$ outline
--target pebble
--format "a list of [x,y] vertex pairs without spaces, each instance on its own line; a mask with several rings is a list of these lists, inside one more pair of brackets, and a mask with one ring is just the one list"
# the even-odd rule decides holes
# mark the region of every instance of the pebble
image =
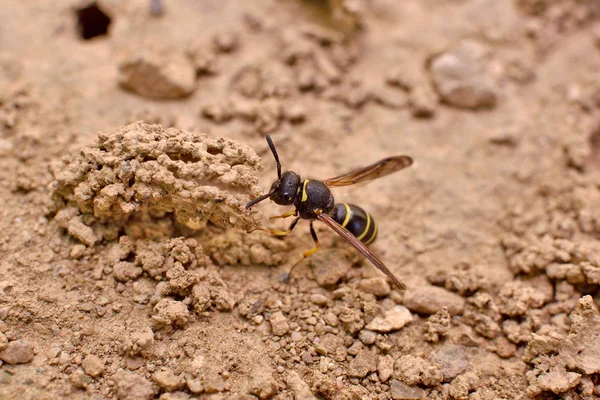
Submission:
[[310,296],[310,300],[313,304],[318,305],[323,305],[327,304],[328,300],[328,299],[325,295],[318,293],[317,294],[313,294]]
[[113,275],[115,279],[122,282],[126,282],[134,279],[140,276],[143,272],[141,267],[138,267],[132,262],[121,261],[116,263],[113,267]]
[[163,393],[159,398],[159,400],[186,400],[190,399],[190,395],[184,392],[178,391],[179,392],[167,393]]
[[318,253],[310,259],[310,263],[313,268],[317,283],[321,286],[326,287],[337,284],[339,280],[347,274],[351,266],[345,259],[346,258],[340,256],[337,251],[331,251]]
[[205,392],[210,394],[215,393],[222,392],[224,391],[226,386],[224,381],[220,375],[213,375],[205,379],[204,384],[204,386]]
[[418,387],[410,386],[398,380],[391,380],[391,391],[392,399],[397,400],[412,400],[421,399],[425,394],[424,390]]
[[465,299],[458,295],[436,286],[421,286],[409,288],[405,293],[404,298],[404,305],[410,310],[422,314],[434,314],[443,307],[447,307],[448,311],[451,315],[462,314],[465,304]]
[[445,382],[449,382],[462,372],[465,371],[469,364],[468,358],[463,346],[454,345],[450,345],[435,353],[431,360],[433,363],[437,364]]
[[278,312],[273,313],[270,319],[271,326],[273,334],[277,336],[282,336],[286,334],[289,330],[289,325],[286,318],[281,311],[276,311]]
[[296,331],[295,331],[291,333],[291,337],[292,341],[298,341],[302,340],[302,334],[300,332]]
[[460,108],[474,109],[483,108],[492,108],[496,103],[497,96],[495,87],[485,70],[482,60],[483,47],[472,41],[464,41],[456,48],[449,52],[444,53],[435,58],[431,64],[431,75],[437,91],[443,100],[450,105]]
[[131,55],[119,65],[119,84],[124,88],[143,97],[155,99],[175,99],[189,96],[196,88],[196,71],[191,61],[182,54],[175,53],[171,54],[162,54],[150,52]]
[[156,314],[151,317],[156,321],[165,325],[177,324],[182,326],[188,321],[190,316],[188,308],[183,302],[174,300],[170,298],[163,298],[155,305],[154,310]]
[[333,312],[329,311],[324,316],[324,320],[327,324],[328,325],[332,327],[337,327],[339,324],[339,320],[335,314]]
[[429,85],[421,85],[414,88],[409,95],[409,106],[412,116],[416,118],[431,118],[435,115],[438,102],[438,97],[434,90]]
[[365,345],[370,345],[376,342],[377,333],[369,330],[364,329],[359,332],[359,338],[361,342]]
[[105,368],[104,362],[98,357],[90,353],[82,362],[82,367],[86,374],[94,378],[101,376],[104,372]]
[[369,293],[381,297],[389,295],[391,291],[391,287],[383,277],[375,277],[373,278],[362,279],[359,284],[359,289],[366,293]]
[[191,393],[195,394],[199,394],[203,392],[204,388],[202,383],[200,379],[196,379],[190,376],[186,378],[186,384]]
[[233,52],[239,48],[240,42],[238,34],[234,32],[222,32],[217,34],[213,37],[213,41],[214,47],[216,52],[225,53],[229,53]]
[[294,371],[288,371],[286,378],[286,382],[289,389],[294,395],[294,399],[313,400],[318,400],[312,393],[309,386],[306,382],[302,380],[298,373]]
[[82,369],[78,368],[70,375],[69,379],[72,385],[77,388],[83,389],[87,387],[92,383],[93,383],[93,379],[88,375],[86,375]]
[[8,364],[23,364],[31,362],[34,358],[33,345],[27,341],[23,340],[17,340],[15,341],[9,342],[7,346],[4,350],[0,351],[0,359]]
[[154,387],[152,383],[145,378],[132,372],[128,372],[120,369],[114,376],[114,380],[117,388],[117,395],[120,400],[150,400],[154,398]]
[[406,306],[398,305],[386,311],[384,317],[376,317],[365,327],[368,329],[377,332],[388,332],[400,329],[412,321],[412,315]]
[[248,392],[256,396],[262,400],[270,399],[277,394],[279,387],[272,375],[273,371],[269,368],[263,366],[255,368],[251,375],[252,377],[249,386]]
[[348,376],[352,377],[363,378],[368,375],[368,374],[377,370],[377,356],[371,351],[367,349],[362,349],[350,363],[348,371]]
[[9,342],[5,334],[0,332],[0,351],[3,350],[5,350],[8,346]]
[[169,368],[165,368],[165,369],[157,371],[152,375],[152,379],[158,386],[167,391],[172,391],[180,389],[184,386],[185,383],[181,377],[177,375]]
[[509,358],[513,356],[517,349],[516,345],[511,342],[504,336],[499,336],[493,341],[494,345],[494,351],[502,358]]
[[377,368],[378,375],[380,382],[385,383],[390,378],[393,373],[394,359],[389,355],[381,355],[378,357]]

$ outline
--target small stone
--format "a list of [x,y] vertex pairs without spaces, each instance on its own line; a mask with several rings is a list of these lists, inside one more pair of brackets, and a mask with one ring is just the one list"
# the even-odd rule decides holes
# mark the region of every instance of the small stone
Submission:
[[137,267],[133,262],[126,262],[117,262],[113,267],[113,275],[115,279],[122,282],[126,282],[134,279],[142,275],[143,271],[141,267]]
[[3,350],[5,350],[8,346],[9,342],[5,334],[0,332],[0,351]]
[[117,387],[117,395],[120,400],[150,400],[154,398],[155,389],[152,383],[143,377],[132,372],[128,372],[120,369],[113,377]]
[[394,359],[389,355],[380,355],[378,358],[377,368],[378,376],[381,382],[384,383],[390,378],[393,373]]
[[174,373],[171,369],[167,368],[156,372],[152,375],[152,379],[158,386],[167,391],[174,391],[182,388],[185,384],[182,378]]
[[314,270],[314,274],[316,278],[317,282],[320,286],[326,287],[337,284],[340,279],[346,275],[351,266],[339,253],[340,252],[332,250],[321,253],[316,253],[310,260],[310,264]]
[[414,400],[421,399],[425,394],[424,390],[418,387],[410,386],[400,381],[393,379],[391,382],[391,391],[392,399],[397,400]]
[[174,300],[170,298],[163,298],[155,305],[154,310],[155,314],[151,317],[157,322],[166,325],[184,325],[188,321],[190,316],[188,308],[183,302]]
[[355,356],[364,348],[361,342],[359,341],[354,341],[354,343],[348,348],[347,353],[348,355]]
[[207,105],[202,108],[201,113],[204,117],[218,124],[224,123],[231,120],[234,116],[232,112],[232,105],[228,103],[224,103],[222,104],[211,104]]
[[294,395],[294,399],[311,400],[318,400],[312,393],[308,384],[304,381],[303,381],[296,371],[288,371],[286,378],[286,382],[289,389]]
[[361,342],[365,345],[370,345],[374,343],[375,343],[377,335],[375,332],[365,329],[364,329],[359,332],[359,338]]
[[88,246],[93,246],[102,239],[94,232],[92,228],[84,224],[79,217],[74,217],[67,223],[67,230],[71,236],[72,236]]
[[134,357],[126,356],[124,359],[124,364],[127,369],[132,370],[136,370],[140,368],[145,364],[146,360],[145,358],[140,356]]
[[314,304],[319,305],[323,305],[327,304],[328,300],[328,299],[325,295],[318,293],[316,294],[312,294],[310,297],[310,301]]
[[77,244],[72,247],[71,251],[70,256],[73,259],[78,259],[82,257],[85,254],[86,246],[82,244]]
[[287,322],[287,318],[283,314],[281,311],[279,311],[272,314],[270,321],[273,334],[277,336],[282,336],[286,334],[289,330],[289,326]]
[[119,65],[119,83],[122,87],[143,97],[157,99],[175,99],[189,96],[196,88],[196,71],[190,60],[183,55],[175,53],[169,54],[161,54],[153,52],[148,52],[131,55]]
[[517,349],[516,345],[511,342],[504,336],[498,336],[494,341],[494,351],[502,358],[509,358],[513,356]]
[[101,376],[104,372],[105,367],[104,363],[101,359],[94,355],[90,353],[82,362],[82,367],[86,374],[94,378]]
[[406,307],[398,304],[389,310],[385,311],[385,317],[375,317],[366,327],[367,329],[378,332],[388,332],[400,329],[412,321],[412,315]]
[[431,361],[439,366],[439,369],[443,376],[443,381],[448,382],[464,371],[465,371],[469,364],[469,361],[463,346],[449,345],[436,353],[431,359]]
[[465,41],[452,51],[441,54],[431,62],[431,75],[437,91],[445,102],[455,107],[473,109],[493,107],[496,103],[496,90],[481,61],[483,51],[480,45],[471,41]]
[[367,349],[362,349],[350,363],[348,371],[348,376],[352,377],[363,378],[368,375],[368,374],[377,370],[377,356],[371,351]]
[[270,399],[277,394],[279,387],[272,375],[274,371],[266,367],[256,367],[251,375],[252,377],[249,386],[248,392],[256,396],[262,400]]
[[225,383],[223,379],[220,375],[213,375],[205,379],[204,384],[204,386],[205,392],[210,394],[214,393],[223,392],[225,389]]
[[77,368],[71,375],[69,379],[72,385],[77,388],[82,389],[83,389],[89,386],[93,381],[93,380],[90,376],[85,374],[83,370],[81,368]]
[[429,85],[421,85],[414,88],[409,95],[409,107],[413,116],[416,118],[432,118],[435,114],[438,103],[438,99],[437,95]]
[[359,289],[366,293],[370,293],[376,296],[382,297],[389,295],[391,291],[391,287],[383,277],[373,277],[375,278],[362,279],[359,284]]
[[285,117],[289,121],[294,124],[297,124],[305,121],[306,117],[306,112],[305,107],[300,104],[294,104],[287,107],[283,110]]
[[300,332],[296,331],[294,331],[290,336],[293,342],[294,341],[298,341],[302,340],[302,334]]
[[186,380],[186,384],[191,393],[195,394],[199,394],[203,392],[204,388],[202,382],[198,379],[193,378],[191,377],[187,377]]
[[324,320],[327,324],[328,325],[332,327],[337,327],[339,324],[339,320],[335,314],[333,312],[329,311],[324,316]]
[[161,394],[161,395],[158,400],[186,400],[190,399],[190,395],[184,392],[178,391],[179,392],[165,393]]
[[216,52],[225,53],[229,53],[233,52],[238,49],[239,45],[239,37],[236,33],[232,32],[223,32],[214,36],[213,40],[214,46]]
[[452,315],[462,314],[465,304],[465,299],[458,295],[436,286],[421,286],[419,287],[411,287],[405,292],[404,301],[405,306],[412,311],[422,314],[434,314],[443,307],[447,307],[449,313]]
[[25,340],[18,340],[9,342],[7,346],[4,350],[0,351],[0,359],[8,364],[23,364],[31,362],[34,358],[33,345]]

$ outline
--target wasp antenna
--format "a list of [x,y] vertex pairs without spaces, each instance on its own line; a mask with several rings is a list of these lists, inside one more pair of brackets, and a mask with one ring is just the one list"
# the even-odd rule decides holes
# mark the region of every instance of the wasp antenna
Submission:
[[270,136],[266,134],[266,139],[269,146],[272,152],[276,162],[278,178],[281,178],[281,166],[279,158],[275,147]]
[[273,193],[272,191],[265,194],[252,200],[246,204],[245,208],[248,209],[258,203],[270,197]]

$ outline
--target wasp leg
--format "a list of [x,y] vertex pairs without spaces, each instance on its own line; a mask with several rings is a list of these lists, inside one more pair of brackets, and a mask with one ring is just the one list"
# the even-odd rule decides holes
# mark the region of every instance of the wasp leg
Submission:
[[303,253],[303,257],[291,267],[290,271],[283,277],[284,282],[285,281],[289,280],[294,269],[297,266],[303,261],[307,258],[313,254],[320,248],[320,244],[318,240],[318,238],[314,229],[313,222],[315,221],[311,221],[310,224],[310,231],[312,238],[315,243],[315,247],[308,250]]
[[266,232],[267,232],[275,236],[285,236],[291,233],[300,219],[299,215],[298,217],[297,217],[293,220],[288,229],[284,231],[280,230],[274,230],[263,228],[257,228],[250,231],[248,233],[252,232],[256,230],[260,230]]
[[286,218],[292,216],[296,216],[298,212],[297,210],[292,210],[281,215],[269,217],[270,221],[271,219]]

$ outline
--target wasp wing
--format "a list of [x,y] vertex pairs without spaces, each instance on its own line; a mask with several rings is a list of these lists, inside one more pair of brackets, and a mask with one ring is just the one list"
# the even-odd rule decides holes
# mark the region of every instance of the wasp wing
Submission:
[[400,170],[410,166],[413,162],[412,158],[402,155],[400,156],[388,157],[365,167],[359,168],[345,174],[322,181],[329,187],[338,187],[351,185],[379,178]]
[[360,241],[346,229],[340,225],[329,215],[325,213],[318,214],[318,218],[351,244],[365,256],[372,264],[389,277],[396,286],[401,290],[405,290],[406,286],[395,277],[387,268],[377,255],[372,252],[367,246]]

